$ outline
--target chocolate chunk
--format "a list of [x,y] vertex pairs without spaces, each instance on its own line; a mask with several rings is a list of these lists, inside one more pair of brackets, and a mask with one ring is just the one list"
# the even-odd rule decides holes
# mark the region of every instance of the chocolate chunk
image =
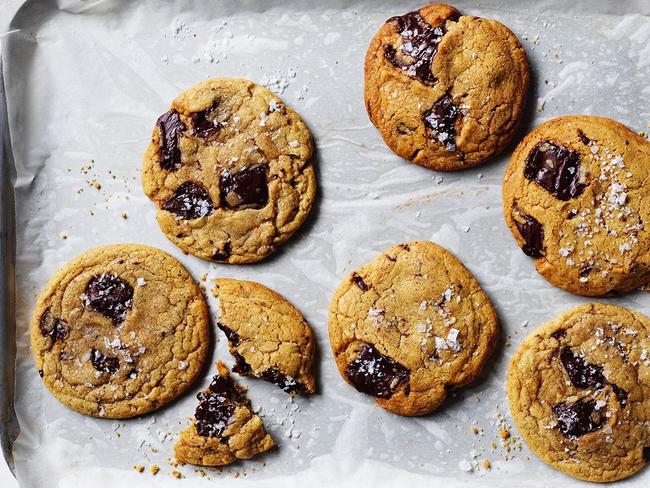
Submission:
[[222,207],[232,209],[243,209],[247,208],[260,209],[266,206],[268,199],[267,168],[262,166],[256,166],[244,169],[236,173],[231,173],[227,170],[223,170],[220,176],[220,185],[221,203]]
[[560,359],[567,373],[572,384],[578,388],[594,388],[599,389],[604,387],[607,382],[602,372],[602,367],[590,364],[582,357],[577,355],[568,347],[563,347],[560,351]]
[[91,351],[90,358],[92,364],[94,368],[98,371],[106,373],[115,373],[119,368],[119,359],[116,357],[106,356],[99,350],[94,347]]
[[432,64],[438,49],[438,45],[446,32],[444,23],[434,27],[425,21],[418,11],[414,11],[401,16],[391,17],[387,22],[396,23],[396,29],[402,39],[399,56],[394,46],[390,45],[384,46],[384,57],[392,64],[410,77],[417,79],[427,85],[434,85],[437,80],[432,71]]
[[228,259],[230,257],[231,253],[231,243],[229,242],[225,242],[222,249],[220,250],[216,250],[213,254],[213,259],[219,261],[224,261]]
[[578,212],[575,210],[571,210],[568,214],[566,218],[568,219],[566,220],[570,220],[576,217],[574,216],[577,216]]
[[598,409],[596,409],[596,402],[593,400],[579,400],[573,403],[559,403],[552,406],[552,409],[557,419],[557,428],[565,437],[574,440],[586,434],[600,429],[605,421],[605,415]]
[[559,341],[560,339],[565,337],[566,335],[566,330],[562,329],[559,329],[551,334],[551,338],[552,337]]
[[39,375],[42,379],[44,376],[44,371],[41,369],[39,369],[38,372]]
[[182,133],[187,127],[181,122],[179,114],[174,109],[160,116],[157,122],[161,135],[160,146],[160,155],[161,157],[160,164],[163,169],[170,171],[176,170],[181,164],[181,155],[179,147],[179,140]]
[[228,327],[223,324],[219,322],[217,322],[217,324],[218,328],[222,330],[226,336],[227,340],[234,346],[237,346],[240,342],[241,338],[238,334]]
[[351,279],[363,292],[368,291],[369,287],[368,286],[365,282],[362,277],[355,272],[352,275]]
[[193,182],[185,182],[178,187],[171,198],[163,204],[163,209],[175,214],[179,218],[185,220],[195,219],[209,215],[213,212],[213,203],[206,189],[202,186]]
[[544,227],[535,218],[518,210],[516,216],[520,218],[514,218],[515,224],[521,236],[524,240],[524,245],[522,249],[525,254],[531,257],[536,258],[541,257],[544,253]]
[[557,198],[564,201],[577,197],[584,191],[585,184],[580,182],[580,155],[574,151],[549,141],[544,141],[537,144],[528,156],[523,175],[528,179],[537,183]]
[[380,353],[373,345],[367,344],[363,344],[356,359],[351,362],[347,367],[345,371],[346,377],[357,390],[364,393],[381,398],[390,398],[401,384],[408,383],[410,373],[408,369],[389,357]]
[[611,383],[610,384],[621,406],[625,407],[627,405],[628,395],[627,391],[615,384]]
[[252,370],[251,366],[247,363],[243,356],[241,356],[237,351],[232,351],[232,355],[234,356],[236,363],[233,367],[232,371],[242,375],[243,376],[247,376],[251,374]]
[[580,277],[586,277],[593,271],[594,267],[592,266],[585,266],[581,268],[579,273]]
[[195,412],[196,428],[199,435],[206,437],[221,437],[229,424],[237,404],[247,403],[245,399],[238,388],[228,376],[220,375],[216,375],[207,390],[198,394],[199,404]]
[[642,451],[643,457],[646,462],[650,462],[650,446],[645,446]]
[[58,340],[64,340],[68,334],[69,328],[66,322],[52,316],[50,308],[48,308],[41,316],[39,325],[42,336],[50,338],[52,342],[56,342]]
[[303,384],[297,382],[293,377],[285,375],[275,368],[271,368],[261,373],[261,378],[272,383],[273,383],[289,394],[302,393],[306,393],[306,390]]
[[83,298],[84,304],[91,307],[99,313],[112,320],[113,324],[117,325],[123,322],[129,309],[132,307],[133,289],[129,283],[113,274],[105,273],[92,277],[86,288]]
[[588,145],[591,141],[584,133],[582,130],[578,129],[577,131],[579,139],[583,144]]
[[454,152],[457,150],[456,141],[456,132],[455,125],[459,112],[450,95],[446,94],[435,103],[432,108],[423,114],[423,121],[426,127],[430,129],[438,141],[442,143],[447,151]]
[[193,130],[193,134],[206,140],[210,139],[213,135],[217,134],[224,125],[223,123],[215,118],[217,105],[215,105],[209,109],[191,114],[191,118]]

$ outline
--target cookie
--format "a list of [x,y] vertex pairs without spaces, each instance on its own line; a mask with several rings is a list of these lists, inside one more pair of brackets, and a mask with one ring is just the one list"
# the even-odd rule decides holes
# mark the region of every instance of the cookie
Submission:
[[243,459],[248,459],[272,448],[276,443],[265,430],[262,420],[251,409],[250,401],[245,397],[245,389],[236,384],[231,377],[226,366],[220,361],[217,365],[218,374],[213,379],[209,387],[198,395],[199,403],[192,426],[180,433],[180,437],[174,448],[177,462],[205,466],[221,466]]
[[231,279],[216,279],[213,295],[219,299],[219,317],[217,325],[227,337],[229,349],[236,361],[233,371],[246,376],[253,376],[273,383],[291,395],[298,393],[310,394],[315,392],[314,365],[315,344],[312,330],[299,311],[279,294],[256,282]]
[[627,292],[647,285],[650,280],[650,215],[650,195],[647,184],[650,173],[650,143],[614,120],[590,116],[565,116],[550,120],[537,127],[524,138],[513,153],[503,181],[503,204],[506,223],[525,254],[533,258],[537,271],[554,285],[575,294],[587,296],[599,296]]
[[442,171],[458,170],[479,165],[503,150],[514,137],[523,112],[529,83],[529,70],[525,51],[513,33],[505,26],[494,20],[461,15],[459,11],[447,5],[434,4],[387,20],[370,43],[365,60],[365,101],[369,117],[391,150],[401,157],[421,166]]
[[443,402],[449,391],[467,384],[477,378],[495,348],[499,333],[497,317],[488,297],[467,268],[449,252],[432,242],[417,241],[392,247],[349,275],[334,293],[329,312],[329,335],[334,357],[341,376],[360,392],[373,396],[379,405],[389,411],[402,415],[424,415],[434,410]]
[[144,192],[158,206],[157,219],[161,230],[175,244],[186,252],[207,260],[237,264],[259,261],[270,254],[296,231],[306,219],[312,206],[316,190],[316,176],[310,161],[313,151],[312,136],[301,118],[270,91],[247,80],[219,78],[204,81],[182,92],[172,103],[170,109],[158,119],[143,160],[142,181]]
[[518,429],[529,446],[543,461],[570,475],[583,480],[599,482],[613,481],[629,477],[643,467],[650,459],[650,318],[624,308],[605,304],[586,304],[568,310],[552,321],[536,329],[522,343],[512,359],[508,373],[507,390],[511,412]]
[[209,350],[210,333],[207,307],[203,296],[194,280],[177,260],[156,248],[133,244],[119,244],[91,249],[64,265],[51,279],[39,297],[31,323],[31,344],[37,367],[45,384],[58,400],[72,409],[87,415],[117,419],[137,416],[157,409],[182,394],[201,372]]

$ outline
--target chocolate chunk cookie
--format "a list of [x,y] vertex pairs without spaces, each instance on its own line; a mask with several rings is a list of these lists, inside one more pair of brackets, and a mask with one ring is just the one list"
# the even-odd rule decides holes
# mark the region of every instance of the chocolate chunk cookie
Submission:
[[626,292],[648,285],[650,278],[650,229],[646,226],[650,219],[650,200],[647,182],[650,171],[650,143],[619,123],[609,119],[590,116],[566,116],[553,119],[540,125],[527,135],[514,151],[503,181],[503,202],[506,222],[524,253],[534,258],[537,271],[554,285],[578,295],[597,296]]
[[365,59],[365,101],[370,119],[380,132],[386,144],[398,155],[419,165],[442,171],[456,170],[479,165],[504,149],[514,136],[523,111],[529,82],[528,64],[525,52],[513,33],[497,21],[464,15],[449,5],[434,4],[387,20],[372,40]]
[[232,279],[216,279],[213,295],[219,299],[219,317],[217,325],[227,337],[229,348],[236,361],[233,371],[243,375],[261,378],[275,384],[289,394],[303,393],[310,394],[315,392],[314,368],[314,339],[312,330],[299,311],[277,293],[258,283]]
[[111,245],[91,249],[68,263],[53,276],[39,297],[31,324],[31,342],[37,368],[46,386],[63,404],[83,414],[109,418],[125,418],[143,414],[161,407],[183,393],[200,373],[208,353],[210,337],[207,307],[199,288],[187,271],[176,259],[157,249],[141,245]]
[[175,455],[178,462],[206,466],[222,466],[240,459],[248,459],[273,447],[275,443],[271,436],[267,433],[260,417],[252,412],[250,402],[245,395],[245,389],[236,384],[231,377],[226,366],[220,361],[217,365],[218,372],[207,389],[198,394],[199,403],[192,426],[181,433],[179,441],[175,445]]
[[169,110],[158,119],[143,160],[142,181],[145,194],[158,206],[157,220],[164,234],[183,250],[201,258],[218,262],[239,264],[259,261],[270,254],[296,231],[306,219],[314,199],[316,188],[315,173],[310,161],[314,149],[309,131],[299,116],[268,90],[247,80],[219,78],[204,81],[184,91],[173,101]]
[[449,252],[432,242],[418,241],[392,247],[349,275],[334,293],[329,312],[329,333],[332,349],[341,376],[356,389],[374,397],[381,407],[400,415],[422,415],[431,412],[441,404],[450,390],[466,385],[477,377],[496,346],[499,332],[497,317],[490,301],[468,269]]
[[536,329],[523,342],[512,359],[508,375],[507,390],[511,411],[516,424],[530,448],[548,464],[579,479],[597,482],[615,481],[630,476],[642,468],[650,457],[650,320],[642,315],[624,308],[605,304],[585,304],[567,311],[554,320]]

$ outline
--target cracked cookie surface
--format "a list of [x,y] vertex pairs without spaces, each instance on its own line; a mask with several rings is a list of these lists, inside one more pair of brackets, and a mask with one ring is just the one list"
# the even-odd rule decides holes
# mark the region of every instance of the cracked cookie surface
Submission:
[[212,294],[219,299],[219,315],[218,326],[227,337],[229,348],[236,361],[233,371],[243,375],[257,377],[273,383],[288,393],[292,394],[299,393],[310,394],[315,392],[314,365],[315,348],[313,332],[299,311],[279,294],[256,282],[231,279],[216,279]]
[[511,412],[518,428],[530,448],[548,464],[579,479],[600,482],[614,481],[630,476],[642,468],[650,458],[650,321],[647,317],[622,307],[602,304],[586,304],[566,311],[554,320],[536,329],[524,340],[511,360],[507,382],[507,390]]
[[448,5],[434,4],[386,21],[372,40],[365,58],[365,102],[370,119],[380,132],[386,144],[398,155],[419,165],[442,171],[456,170],[479,165],[503,150],[515,135],[524,107],[529,81],[528,63],[525,52],[513,33],[497,21],[464,15]]
[[497,317],[488,297],[467,268],[449,252],[432,242],[418,241],[391,247],[371,261],[350,274],[335,292],[329,309],[329,337],[336,363],[342,377],[358,390],[374,397],[381,407],[400,415],[424,415],[436,409],[451,390],[465,385],[477,378],[495,348],[499,333]]
[[505,220],[523,252],[534,258],[537,271],[555,286],[578,295],[597,296],[626,292],[646,286],[650,279],[650,209],[647,180],[650,173],[650,143],[615,120],[590,116],[563,116],[543,123],[526,136],[514,151],[503,180],[503,200]]
[[218,78],[204,81],[182,92],[172,103],[169,111],[159,118],[144,157],[142,172],[142,182],[145,194],[158,206],[157,217],[160,228],[171,241],[183,250],[206,260],[238,264],[259,261],[270,254],[296,231],[306,219],[314,201],[316,186],[315,172],[310,162],[313,152],[312,137],[299,115],[268,90],[250,81],[239,79]]
[[245,389],[236,384],[231,377],[227,367],[220,361],[217,365],[218,372],[207,389],[198,394],[199,404],[191,427],[180,433],[180,437],[174,448],[176,458],[178,462],[204,466],[223,466],[241,459],[247,459],[275,447],[275,442],[265,429],[262,420],[251,409],[250,402],[245,395]]
[[143,414],[159,408],[184,392],[200,373],[208,353],[210,337],[207,307],[203,296],[194,280],[177,260],[158,249],[141,245],[125,244],[99,247],[88,251],[64,265],[51,279],[39,297],[31,322],[31,344],[37,367],[47,388],[65,405],[83,414],[109,418],[125,418]]

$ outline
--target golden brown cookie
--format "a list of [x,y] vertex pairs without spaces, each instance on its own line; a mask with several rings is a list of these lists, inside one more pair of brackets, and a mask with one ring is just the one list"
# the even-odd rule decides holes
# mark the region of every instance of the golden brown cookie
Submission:
[[111,418],[125,418],[143,414],[161,407],[183,393],[200,373],[208,353],[210,337],[207,307],[202,294],[194,280],[177,260],[156,248],[133,244],[121,244],[94,248],[67,263],[51,279],[39,297],[31,324],[31,342],[37,368],[46,386],[63,404],[83,414]]
[[311,135],[301,118],[270,91],[249,81],[240,79],[218,78],[204,81],[182,92],[172,103],[170,110],[158,119],[143,160],[142,181],[145,194],[158,206],[157,219],[161,229],[169,239],[186,252],[207,260],[238,264],[259,261],[270,254],[296,231],[306,219],[313,203],[316,189],[315,173],[310,161],[313,151]]
[[566,311],[554,320],[534,330],[523,342],[513,357],[508,374],[507,391],[512,415],[523,437],[534,452],[550,465],[579,479],[600,482],[614,481],[628,477],[642,468],[650,458],[650,320],[641,314],[616,306],[601,304],[586,304]]
[[218,374],[214,376],[211,384],[206,390],[198,394],[199,403],[192,426],[181,433],[179,441],[175,445],[175,455],[178,462],[206,466],[222,466],[240,459],[248,459],[272,448],[276,443],[266,431],[261,418],[252,412],[250,402],[245,395],[245,389],[235,383],[231,377],[226,366],[220,361],[217,365]]
[[219,317],[217,325],[227,337],[229,348],[236,361],[233,371],[246,376],[253,376],[274,383],[288,393],[292,394],[299,393],[309,394],[315,392],[314,365],[314,339],[312,330],[299,311],[280,295],[259,283],[232,279],[216,279],[213,295],[219,299]]
[[650,143],[621,124],[610,119],[590,116],[564,116],[547,121],[528,134],[514,151],[503,181],[503,203],[506,222],[524,253],[534,258],[537,271],[555,286],[579,295],[599,296],[630,291],[647,285],[650,279],[650,204],[648,181],[650,172]]
[[370,119],[380,132],[386,144],[398,155],[419,165],[442,171],[456,170],[479,165],[503,150],[515,135],[524,107],[529,81],[528,63],[525,52],[515,36],[507,27],[493,20],[461,15],[455,8],[440,4],[432,4],[406,14],[388,19],[372,40],[365,59],[365,102]]
[[392,247],[349,275],[334,293],[329,312],[329,335],[334,356],[341,376],[359,391],[373,396],[381,407],[400,415],[422,415],[431,412],[441,404],[450,390],[463,386],[477,378],[496,345],[499,332],[497,317],[488,298],[468,269],[448,251],[432,242],[418,241]]

